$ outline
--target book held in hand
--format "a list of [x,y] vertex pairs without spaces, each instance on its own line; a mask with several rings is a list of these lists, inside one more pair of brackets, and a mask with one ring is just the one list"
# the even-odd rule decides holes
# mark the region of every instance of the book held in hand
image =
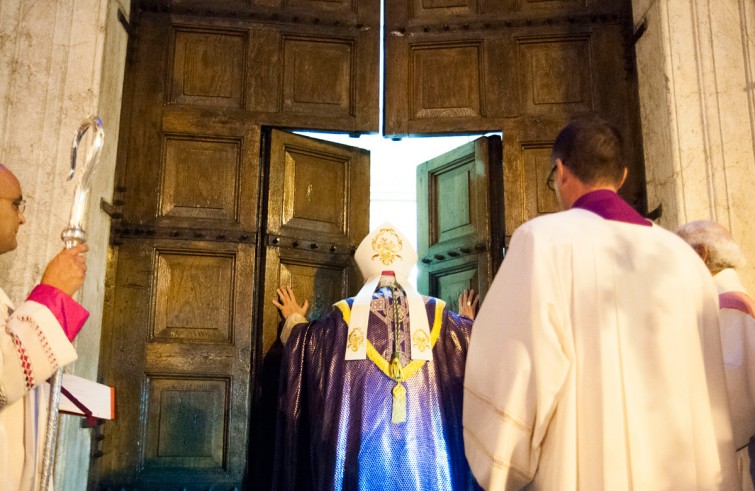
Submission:
[[88,380],[84,378],[69,374],[63,374],[59,411],[65,413],[76,415],[89,416],[86,412],[91,412],[91,417],[108,420],[114,419],[115,415],[114,388]]

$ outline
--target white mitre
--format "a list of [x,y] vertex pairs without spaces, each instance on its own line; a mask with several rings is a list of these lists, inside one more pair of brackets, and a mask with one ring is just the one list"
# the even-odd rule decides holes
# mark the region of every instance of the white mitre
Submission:
[[348,338],[345,360],[366,359],[367,333],[372,295],[378,286],[382,274],[389,271],[394,273],[396,281],[406,294],[409,308],[409,322],[411,345],[411,359],[432,361],[432,347],[426,341],[430,339],[429,325],[423,297],[407,279],[418,258],[417,254],[404,234],[387,221],[374,230],[362,241],[355,254],[355,260],[366,282],[354,300],[348,325]]

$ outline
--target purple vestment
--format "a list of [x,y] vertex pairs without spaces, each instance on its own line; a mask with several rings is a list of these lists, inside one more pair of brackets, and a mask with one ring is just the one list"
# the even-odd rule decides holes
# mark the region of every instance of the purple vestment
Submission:
[[[461,417],[464,368],[472,321],[443,308],[436,311],[437,299],[428,298],[425,305],[430,326],[437,330],[437,340],[433,349],[433,360],[425,363],[403,384],[406,389],[406,422],[392,423],[392,390],[396,385],[372,359],[344,360],[348,328],[343,316],[348,316],[353,299],[346,300],[321,320],[296,326],[286,344],[282,363],[273,489],[288,490],[456,490],[479,489],[474,481],[464,454]],[[389,361],[393,347],[393,299],[389,288],[381,288],[373,296],[369,321],[368,339],[381,359]],[[406,354],[410,352],[406,297],[399,293],[401,359],[405,368],[411,361]]]
[[602,189],[587,193],[576,200],[571,208],[580,208],[594,213],[605,219],[645,226],[652,226],[652,222],[644,218],[620,197],[616,192],[606,189]]

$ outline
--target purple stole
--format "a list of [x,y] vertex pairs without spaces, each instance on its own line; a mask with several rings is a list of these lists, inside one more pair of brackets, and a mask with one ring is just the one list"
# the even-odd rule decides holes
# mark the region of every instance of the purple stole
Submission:
[[734,291],[730,291],[719,294],[720,309],[732,309],[737,310],[752,317],[755,317],[755,303],[746,293]]
[[571,208],[580,208],[594,213],[605,219],[644,226],[652,226],[652,222],[643,217],[616,193],[610,190],[602,189],[587,193],[575,201]]

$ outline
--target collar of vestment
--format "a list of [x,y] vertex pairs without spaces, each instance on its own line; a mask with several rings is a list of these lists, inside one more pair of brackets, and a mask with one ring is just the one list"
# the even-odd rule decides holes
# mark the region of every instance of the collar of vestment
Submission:
[[731,291],[737,291],[747,293],[747,291],[743,285],[735,269],[731,268],[727,268],[712,276],[717,287],[719,293]]
[[423,298],[409,282],[405,277],[395,272],[386,271],[368,280],[354,299],[350,318],[346,321],[348,326],[347,343],[345,347],[345,360],[361,360],[367,358],[367,346],[369,319],[372,297],[378,285],[399,285],[406,295],[409,311],[409,325],[411,344],[411,359],[416,360],[432,361],[432,350],[428,342],[430,338],[430,331]]
[[[395,381],[402,382],[406,380],[416,373],[424,365],[427,360],[421,359],[414,359],[409,363],[401,368],[403,374],[398,378],[390,371],[390,362],[387,360],[377,351],[369,340],[365,340],[366,348],[366,357],[372,361],[381,371],[385,375]],[[435,299],[435,312],[433,325],[430,332],[429,347],[431,351],[433,349],[440,334],[443,318],[442,314],[446,304],[441,299]],[[333,305],[341,311],[343,318],[347,324],[350,320],[352,311],[348,303],[344,300],[342,300]]]
[[620,197],[613,191],[605,189],[595,190],[582,196],[575,201],[572,208],[580,208],[594,213],[605,219],[644,226],[652,226],[652,222],[643,217]]

